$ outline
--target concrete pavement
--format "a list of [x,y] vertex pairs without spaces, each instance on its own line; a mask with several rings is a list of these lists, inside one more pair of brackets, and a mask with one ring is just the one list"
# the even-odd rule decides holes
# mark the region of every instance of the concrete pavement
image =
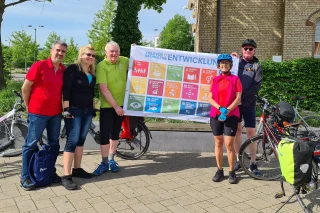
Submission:
[[[19,186],[19,174],[21,167],[21,157],[9,158],[0,158],[0,212],[27,212],[38,213],[43,212],[47,213],[54,212],[89,212],[146,213],[160,212],[165,213],[173,212],[180,213],[195,212],[228,212],[265,213],[274,212],[287,197],[279,199],[274,199],[274,194],[280,190],[279,182],[269,182],[253,180],[243,173],[239,172],[240,184],[230,185],[226,179],[220,183],[215,183],[211,179],[216,170],[214,156],[210,153],[185,153],[163,152],[151,152],[141,159],[132,161],[115,158],[121,168],[120,172],[115,174],[110,172],[98,177],[87,180],[76,178],[76,182],[82,187],[78,190],[74,191],[65,190],[60,184],[27,192],[22,190]],[[82,167],[88,171],[93,171],[100,161],[100,153],[93,151],[84,153]],[[313,212],[320,212],[319,191],[303,196],[306,204],[313,207]],[[284,207],[281,212],[303,212],[298,203],[294,197],[291,202]],[[63,175],[62,156],[59,156],[57,163],[57,173]],[[288,196],[292,191],[288,184],[285,184]],[[228,159],[224,158],[225,166]]]

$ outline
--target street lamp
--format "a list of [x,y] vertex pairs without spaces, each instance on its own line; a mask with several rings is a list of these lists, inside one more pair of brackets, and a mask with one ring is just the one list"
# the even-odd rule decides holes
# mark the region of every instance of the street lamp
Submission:
[[[36,35],[37,27],[33,27],[32,25],[28,25],[28,27],[34,28],[35,34],[35,44],[34,59],[34,63],[36,61],[37,55],[37,50]],[[38,28],[43,28],[44,26],[43,25],[39,25]]]
[[9,38],[8,40],[4,40],[7,41],[9,43],[9,47],[8,45],[9,50],[9,54],[10,58],[9,59],[9,73],[11,76],[11,58],[12,60],[11,51],[11,41]]

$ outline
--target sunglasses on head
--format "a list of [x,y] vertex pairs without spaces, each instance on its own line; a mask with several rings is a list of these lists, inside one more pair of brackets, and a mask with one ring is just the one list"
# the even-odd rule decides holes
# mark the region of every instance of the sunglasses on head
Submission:
[[87,53],[84,54],[89,57],[92,56],[90,57],[94,58],[97,56],[95,54]]
[[247,50],[252,51],[255,49],[253,48],[244,47],[243,49],[246,51],[249,51]]

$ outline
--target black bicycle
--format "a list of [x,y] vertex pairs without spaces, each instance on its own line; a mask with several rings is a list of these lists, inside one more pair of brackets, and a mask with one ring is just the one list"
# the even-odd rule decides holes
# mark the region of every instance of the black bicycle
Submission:
[[[137,122],[135,126],[129,124],[129,119],[126,115],[122,124],[122,130],[121,128],[119,143],[117,149],[117,155],[122,158],[131,160],[140,158],[142,156],[146,153],[149,147],[150,141],[152,138],[151,132],[150,132],[143,119],[136,119]],[[100,130],[96,130],[96,125],[92,122],[89,129],[89,133],[96,143],[100,145]],[[60,153],[63,153],[63,148],[65,147],[66,139],[66,130],[65,125],[62,129],[60,136],[60,146],[61,148]]]

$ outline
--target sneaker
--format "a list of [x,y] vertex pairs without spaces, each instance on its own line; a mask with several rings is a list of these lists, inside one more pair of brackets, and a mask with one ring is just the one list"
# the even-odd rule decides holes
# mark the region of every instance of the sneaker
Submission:
[[93,175],[98,176],[102,175],[103,173],[108,171],[109,167],[109,165],[102,162],[101,162],[97,168],[93,173]]
[[223,180],[224,176],[223,169],[220,170],[218,169],[215,175],[212,179],[214,182],[219,182]]
[[232,184],[236,184],[237,182],[237,178],[235,172],[236,171],[232,171],[230,172],[229,173],[229,183]]
[[62,181],[60,176],[58,175],[56,174],[58,173],[55,173],[52,178],[52,183],[61,183]]
[[70,190],[74,190],[78,188],[76,187],[78,187],[76,183],[73,182],[72,177],[71,175],[66,175],[68,176],[63,176],[62,181],[62,185],[66,188],[64,189]]
[[26,191],[32,190],[36,188],[35,187],[32,181],[28,178],[25,179],[25,180],[21,182],[21,188]]
[[114,172],[115,173],[119,171],[119,168],[117,164],[114,160],[110,160],[109,163],[110,168],[111,172]]
[[261,172],[258,168],[257,164],[255,163],[251,163],[249,167],[249,171],[253,173],[257,176],[262,176]]
[[81,178],[88,179],[94,176],[92,175],[94,174],[86,172],[84,169],[80,168],[73,168],[72,171],[72,177],[77,177]]
[[241,170],[242,169],[239,161],[236,161],[234,168],[234,171],[237,172]]

